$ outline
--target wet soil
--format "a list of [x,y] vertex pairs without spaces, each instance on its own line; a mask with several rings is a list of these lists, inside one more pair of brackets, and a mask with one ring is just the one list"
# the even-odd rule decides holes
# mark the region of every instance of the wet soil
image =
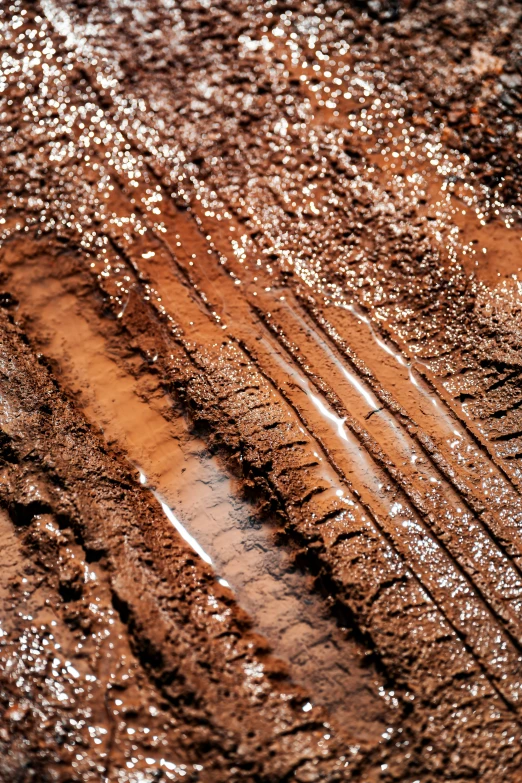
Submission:
[[329,2],[155,1],[14,0],[0,10],[0,564],[0,779],[8,781],[147,783],[154,781],[362,781],[515,783],[522,780],[522,276],[521,166],[522,10],[518,2]]

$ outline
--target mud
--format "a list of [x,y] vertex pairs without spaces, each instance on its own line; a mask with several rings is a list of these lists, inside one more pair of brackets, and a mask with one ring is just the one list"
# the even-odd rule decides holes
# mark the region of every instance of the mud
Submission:
[[522,417],[521,168],[522,11],[519,3],[417,2],[244,2],[15,0],[0,10],[0,157],[0,564],[0,776],[3,780],[140,782],[152,781],[363,781],[516,783],[522,779]]

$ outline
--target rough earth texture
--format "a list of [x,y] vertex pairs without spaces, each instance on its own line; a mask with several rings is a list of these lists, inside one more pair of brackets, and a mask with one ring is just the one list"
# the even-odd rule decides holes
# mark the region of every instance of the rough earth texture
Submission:
[[0,778],[7,781],[146,783],[154,781],[362,781],[516,783],[522,780],[522,215],[522,8],[518,2],[412,1],[325,2],[210,0],[13,0],[0,10],[0,596]]

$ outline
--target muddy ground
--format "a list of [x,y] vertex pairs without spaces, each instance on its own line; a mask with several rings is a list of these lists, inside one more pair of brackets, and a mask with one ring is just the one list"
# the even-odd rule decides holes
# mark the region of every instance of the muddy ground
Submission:
[[0,8],[0,780],[20,783],[287,782],[521,783],[522,771],[522,5],[514,0],[372,0],[315,2],[275,0],[8,0]]

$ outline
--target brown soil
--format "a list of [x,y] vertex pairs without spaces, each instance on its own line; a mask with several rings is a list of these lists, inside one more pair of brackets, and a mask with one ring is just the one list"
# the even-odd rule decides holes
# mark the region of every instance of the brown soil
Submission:
[[300,781],[515,783],[522,780],[522,285],[521,156],[522,14],[521,4],[373,0],[350,3],[208,1],[15,0],[1,10],[0,257],[0,780],[4,781],[140,783],[189,780],[203,783]]

